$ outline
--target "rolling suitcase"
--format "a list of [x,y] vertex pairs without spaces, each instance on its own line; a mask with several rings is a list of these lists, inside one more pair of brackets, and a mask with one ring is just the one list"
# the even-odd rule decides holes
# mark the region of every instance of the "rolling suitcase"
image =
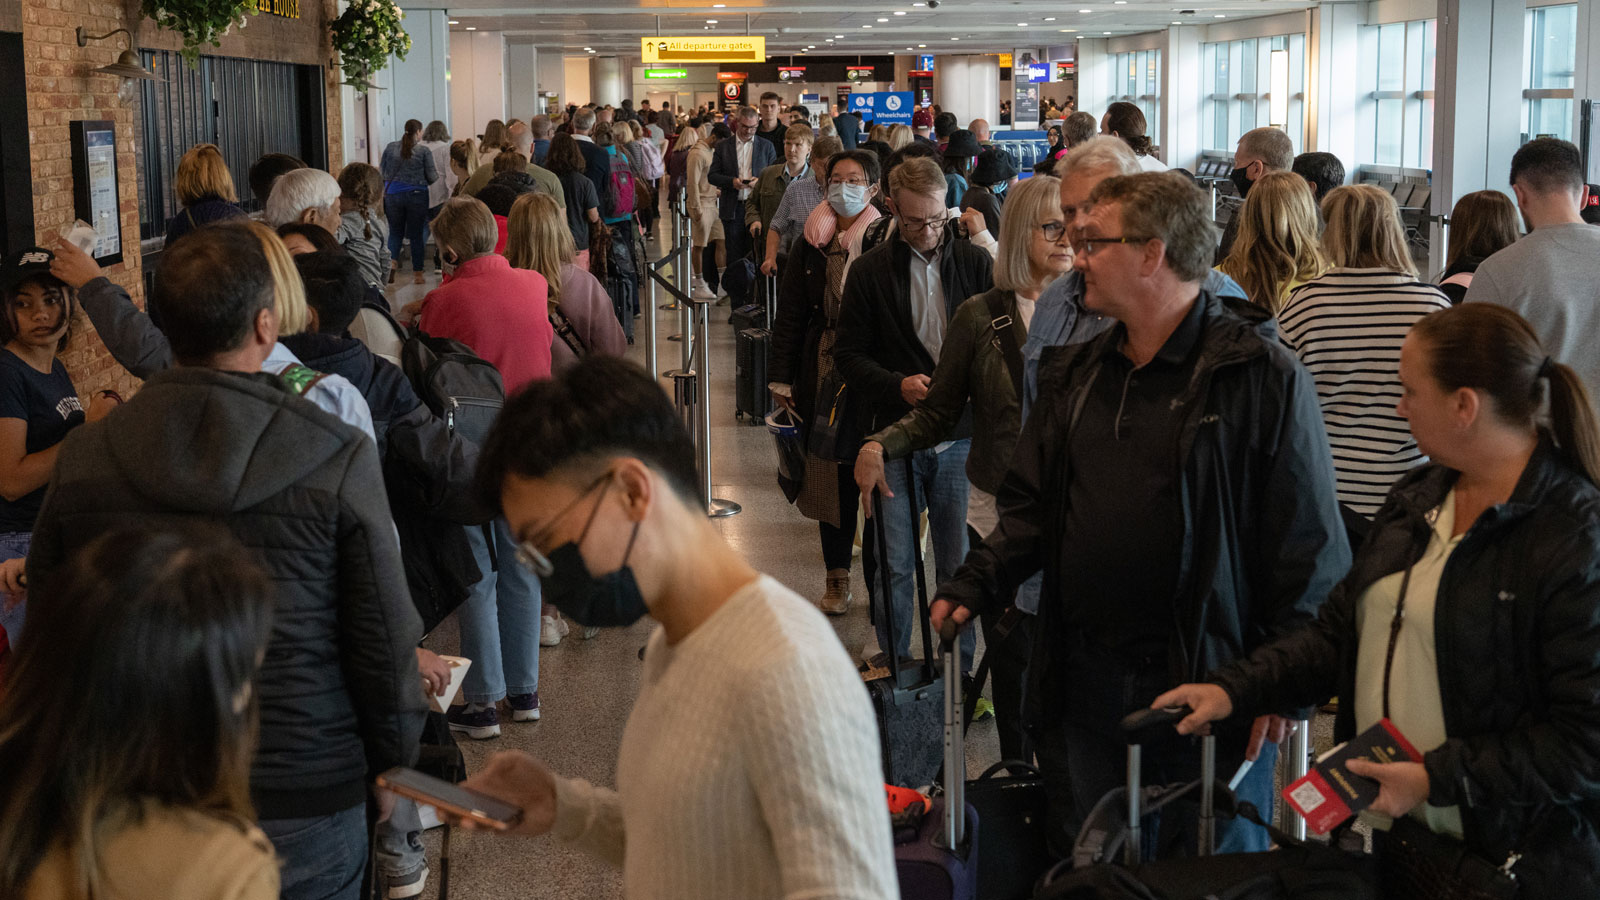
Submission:
[[942,692],[943,756],[944,772],[951,774],[948,791],[934,796],[911,836],[897,835],[895,853],[901,897],[931,900],[974,900],[978,899],[979,819],[975,808],[965,801],[965,753],[960,653],[955,630],[952,626],[941,635],[940,652],[944,688]]
[[749,328],[736,333],[735,387],[736,419],[747,420],[750,425],[757,426],[765,424],[765,418],[771,410],[771,399],[768,387],[768,363],[771,334],[764,328]]
[[[1128,777],[1126,787],[1113,790],[1103,797],[1083,824],[1072,855],[1040,878],[1035,900],[1205,900],[1218,896],[1236,900],[1377,900],[1380,896],[1373,857],[1314,842],[1302,841],[1265,822],[1252,804],[1237,802],[1228,784],[1215,778],[1215,738],[1209,735],[1201,739],[1202,778],[1196,782],[1143,788],[1141,745],[1160,728],[1168,728],[1191,712],[1185,708],[1142,711],[1130,714],[1121,723],[1128,740]],[[1198,845],[1194,856],[1145,862],[1143,819],[1198,792]],[[1238,816],[1267,829],[1278,848],[1269,852],[1214,854],[1218,816]]]
[[765,307],[760,303],[750,303],[734,309],[731,315],[730,321],[734,328],[736,334],[749,329],[766,329],[768,325]]
[[[933,783],[941,765],[940,736],[942,717],[942,679],[934,667],[932,637],[924,627],[922,636],[923,659],[901,661],[892,647],[884,649],[885,666],[868,670],[866,683],[880,730],[884,779],[888,784],[917,789]],[[886,505],[876,493],[873,497],[874,517],[869,525],[877,562],[879,581],[876,609],[889,621],[888,633],[895,634],[894,609],[890,600],[892,581],[883,524]],[[914,483],[906,493],[912,527],[919,614],[926,623],[928,610]]]

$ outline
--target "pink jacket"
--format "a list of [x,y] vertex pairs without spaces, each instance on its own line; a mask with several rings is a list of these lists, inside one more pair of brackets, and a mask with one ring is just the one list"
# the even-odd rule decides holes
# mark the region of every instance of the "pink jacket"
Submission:
[[448,282],[428,293],[418,324],[429,335],[459,340],[499,369],[508,397],[532,380],[549,378],[551,371],[551,343],[555,333],[548,320],[548,286],[543,276],[534,271],[513,269],[502,255],[490,254],[461,263]]

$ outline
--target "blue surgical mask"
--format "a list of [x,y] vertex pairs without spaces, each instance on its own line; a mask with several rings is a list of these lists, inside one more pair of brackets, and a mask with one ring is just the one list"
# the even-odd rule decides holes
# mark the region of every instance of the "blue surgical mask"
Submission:
[[859,184],[833,183],[828,186],[827,197],[829,204],[838,216],[847,218],[860,214],[865,208],[868,201],[868,186]]

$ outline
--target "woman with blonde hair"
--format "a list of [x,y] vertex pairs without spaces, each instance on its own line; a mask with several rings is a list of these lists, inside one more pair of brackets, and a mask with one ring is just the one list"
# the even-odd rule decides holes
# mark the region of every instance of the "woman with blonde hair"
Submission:
[[556,336],[552,343],[552,373],[558,372],[575,364],[581,357],[592,354],[621,356],[626,353],[626,339],[612,309],[608,294],[594,275],[576,265],[572,233],[561,207],[551,195],[533,192],[517,198],[508,221],[508,239],[505,254],[512,268],[533,270],[544,276],[548,288],[549,316]]
[[896,124],[888,129],[885,141],[890,148],[891,152],[900,150],[914,139],[914,133],[911,127],[904,124]]
[[1332,450],[1340,504],[1354,544],[1358,544],[1392,485],[1410,470],[1428,461],[1395,408],[1403,396],[1399,370],[1401,347],[1414,322],[1451,304],[1436,286],[1420,282],[1406,242],[1397,204],[1389,193],[1373,185],[1348,185],[1335,188],[1322,201],[1325,229],[1322,249],[1333,268],[1294,291],[1279,314],[1281,338],[1296,352],[1315,380]]
[[[972,446],[965,465],[969,486],[967,521],[971,533],[986,537],[999,523],[996,498],[1021,432],[1020,352],[1042,290],[1073,268],[1068,224],[1059,207],[1060,180],[1051,176],[1036,176],[1016,185],[1000,214],[998,254],[994,266],[994,288],[963,302],[950,320],[927,395],[903,418],[865,439],[855,464],[854,479],[864,498],[875,489],[888,494],[884,460],[907,457],[915,451],[935,446],[953,436],[967,409],[972,410]],[[991,632],[986,635],[987,647],[999,649],[994,668],[994,707],[999,727],[1002,756],[1007,759],[1028,758],[1021,714],[1026,659],[1015,651],[1031,645],[1026,633],[1005,638]],[[1037,612],[1037,593],[1028,598],[1019,594],[1018,606],[1028,612]],[[1013,372],[1004,347],[1008,339],[1016,349],[1017,370]]]
[[1253,184],[1245,202],[1236,214],[1239,218],[1237,237],[1228,255],[1216,269],[1233,278],[1245,291],[1251,301],[1275,314],[1281,310],[1291,291],[1319,276],[1328,268],[1321,249],[1318,214],[1313,195],[1305,179],[1294,172],[1270,172]]
[[[471,137],[451,143],[449,153],[449,167],[455,183],[450,191],[450,197],[459,196],[462,187],[470,180],[474,166],[473,161],[479,158],[476,142]],[[430,220],[437,216],[437,210],[430,210]]]
[[889,136],[889,127],[881,123],[873,124],[869,130],[867,140],[873,142],[878,142],[887,143]]
[[168,220],[165,232],[168,246],[194,229],[213,222],[246,217],[245,211],[239,205],[233,178],[216,144],[202,143],[193,147],[181,157],[174,180],[174,188],[181,211]]

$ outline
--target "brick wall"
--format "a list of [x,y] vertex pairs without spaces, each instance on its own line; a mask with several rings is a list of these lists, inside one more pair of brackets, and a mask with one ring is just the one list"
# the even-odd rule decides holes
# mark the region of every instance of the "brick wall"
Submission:
[[[143,306],[134,122],[139,100],[126,105],[117,97],[121,79],[93,73],[96,68],[113,63],[128,44],[123,34],[77,48],[74,29],[81,24],[90,35],[127,27],[134,33],[134,47],[175,50],[181,48],[181,38],[138,16],[136,1],[126,6],[104,0],[20,0],[36,230],[40,244],[50,240],[74,221],[69,121],[109,119],[116,129],[124,262],[108,269],[107,276],[128,290],[137,303]],[[333,0],[302,0],[301,19],[288,19],[262,14],[250,18],[247,27],[225,37],[213,54],[328,66],[333,55],[325,27],[335,14]],[[130,394],[139,383],[112,359],[86,319],[81,317],[63,359],[77,388],[85,395],[107,387]],[[329,160],[335,173],[342,164],[342,127],[338,68],[329,66],[326,90]]]

